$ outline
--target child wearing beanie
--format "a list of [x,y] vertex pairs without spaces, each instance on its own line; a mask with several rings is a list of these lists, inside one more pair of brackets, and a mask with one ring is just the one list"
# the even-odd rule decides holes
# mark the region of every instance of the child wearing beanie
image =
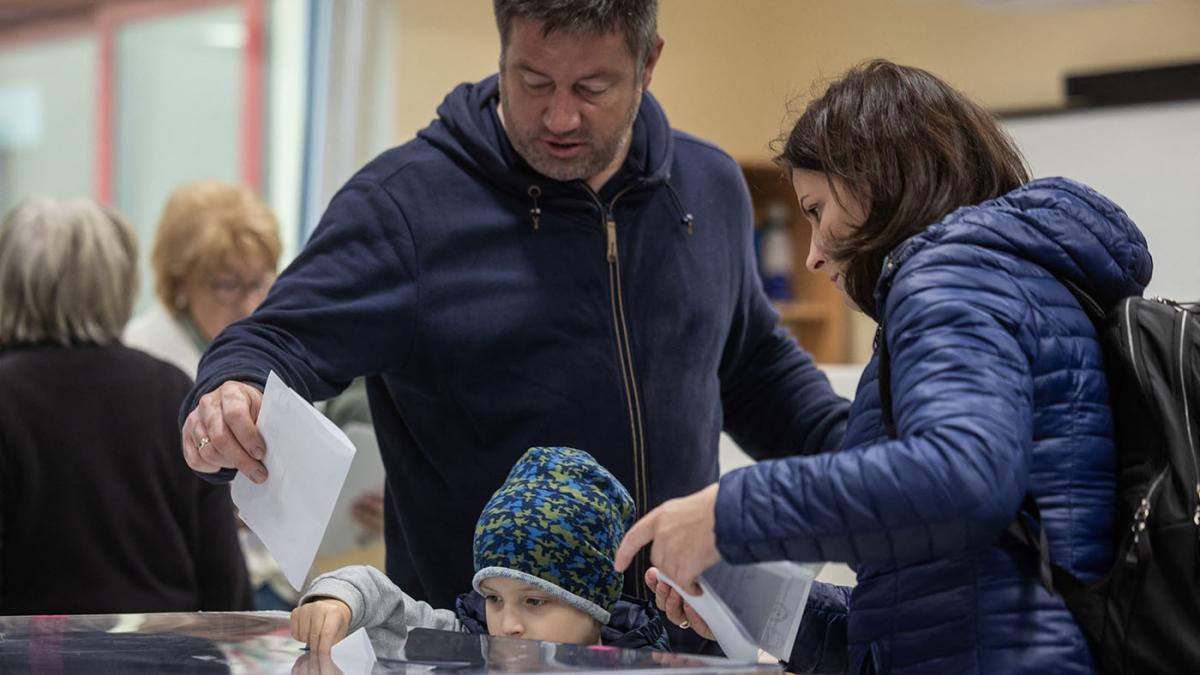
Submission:
[[535,447],[525,452],[480,514],[474,537],[474,591],[460,596],[455,609],[436,609],[407,595],[374,566],[351,566],[317,577],[290,616],[292,637],[307,643],[313,652],[327,653],[334,644],[358,628],[367,628],[372,641],[386,648],[401,648],[411,628],[421,627],[578,644],[606,644],[630,648],[667,646],[666,632],[655,610],[620,598],[624,578],[613,567],[615,551],[635,515],[633,501],[624,486],[586,452],[564,447]]

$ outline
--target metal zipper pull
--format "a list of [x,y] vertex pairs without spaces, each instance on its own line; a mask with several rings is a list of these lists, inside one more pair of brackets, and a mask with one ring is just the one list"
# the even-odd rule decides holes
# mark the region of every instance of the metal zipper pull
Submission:
[[1138,546],[1141,534],[1145,529],[1150,510],[1148,492],[1147,496],[1142,498],[1135,514],[1134,521],[1131,526],[1132,536],[1132,542],[1125,557],[1125,564],[1131,566],[1136,566],[1138,561]]
[[533,230],[536,231],[540,229],[540,222],[541,210],[538,204],[538,199],[542,193],[541,188],[536,185],[532,185],[528,188],[527,192],[532,199],[533,205],[529,212],[532,223]]
[[1200,484],[1197,484],[1196,488],[1197,502],[1193,518],[1193,521],[1196,526],[1200,527]]
[[1160,484],[1166,476],[1170,468],[1169,465],[1162,469],[1147,490],[1146,494],[1141,500],[1134,517],[1134,521],[1131,526],[1131,530],[1133,534],[1133,547],[1131,547],[1131,552],[1135,551],[1141,534],[1145,530],[1148,519],[1151,512],[1151,502]]
[[607,244],[607,258],[610,263],[615,262],[617,255],[616,222],[610,215],[606,220]]
[[1147,520],[1150,513],[1150,505],[1147,497],[1143,497],[1135,514],[1134,521],[1131,526],[1131,530],[1134,535],[1134,542],[1136,543],[1141,532],[1145,530]]

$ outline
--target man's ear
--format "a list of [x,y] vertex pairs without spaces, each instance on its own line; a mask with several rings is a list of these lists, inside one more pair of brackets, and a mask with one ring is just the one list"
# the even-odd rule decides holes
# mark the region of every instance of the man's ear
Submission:
[[662,53],[665,42],[661,36],[657,36],[655,44],[648,55],[644,66],[642,78],[642,87],[643,91],[648,90],[652,77],[654,69]]

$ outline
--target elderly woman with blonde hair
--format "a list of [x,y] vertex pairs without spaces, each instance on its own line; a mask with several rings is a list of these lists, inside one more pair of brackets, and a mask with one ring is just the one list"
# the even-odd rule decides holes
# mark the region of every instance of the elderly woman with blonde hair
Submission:
[[[169,197],[159,223],[151,258],[158,302],[130,322],[124,333],[125,343],[175,365],[194,378],[204,349],[225,327],[250,315],[264,298],[274,279],[281,251],[278,220],[268,205],[251,188],[214,180],[202,180],[181,185]],[[250,569],[256,610],[289,610],[298,596],[262,543],[250,532],[242,530],[242,549]],[[363,381],[359,379],[342,395],[322,407],[329,418],[369,448],[376,447]],[[354,500],[352,513],[360,526],[359,538],[368,539],[382,534],[383,491],[369,490],[362,494],[343,497]]]
[[[268,205],[250,188],[214,180],[201,180],[181,185],[170,195],[160,218],[151,257],[158,302],[132,320],[125,329],[125,343],[175,365],[194,379],[201,356],[211,341],[227,326],[250,315],[265,296],[275,275],[281,250],[278,220]],[[256,609],[290,609],[297,596],[261,542],[246,531],[241,531],[242,549],[250,569]]]
[[202,482],[178,458],[180,434],[176,415],[191,382],[179,369],[121,344],[119,335],[131,312],[137,285],[137,246],[132,230],[119,216],[87,200],[32,199],[18,206],[0,226],[0,451],[0,489],[3,495],[0,558],[0,614],[109,613],[249,609],[249,585],[237,542],[228,488]]
[[158,303],[132,321],[125,331],[126,343],[174,364],[194,378],[203,349],[228,325],[250,315],[265,296],[275,276],[281,249],[278,221],[268,205],[249,188],[212,180],[185,183],[170,196],[159,222],[152,258]]

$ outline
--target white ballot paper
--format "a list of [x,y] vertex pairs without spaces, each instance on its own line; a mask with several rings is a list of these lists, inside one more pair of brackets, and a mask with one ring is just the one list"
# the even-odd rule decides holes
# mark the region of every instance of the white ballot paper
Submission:
[[340,428],[355,447],[356,451],[319,548],[318,556],[341,555],[354,548],[364,546],[364,526],[358,522],[353,513],[353,507],[358,498],[371,491],[382,491],[383,485],[384,469],[377,439],[370,423],[352,422]]
[[703,594],[697,596],[689,594],[660,571],[657,577],[677,590],[683,598],[708,625],[728,658],[744,661],[756,661],[759,649],[780,660],[789,658],[813,581],[821,568],[821,564],[802,564],[786,561],[733,565],[721,561],[704,571],[698,579]]
[[266,443],[267,451],[263,462],[268,472],[268,481],[258,486],[239,472],[232,483],[231,496],[243,521],[260,538],[277,562],[291,585],[298,591],[302,588],[319,546],[356,449],[344,433],[289,387],[273,371],[269,374],[256,426]]
[[366,629],[359,629],[333,646],[330,655],[334,665],[346,675],[370,674],[377,658],[369,639]]

